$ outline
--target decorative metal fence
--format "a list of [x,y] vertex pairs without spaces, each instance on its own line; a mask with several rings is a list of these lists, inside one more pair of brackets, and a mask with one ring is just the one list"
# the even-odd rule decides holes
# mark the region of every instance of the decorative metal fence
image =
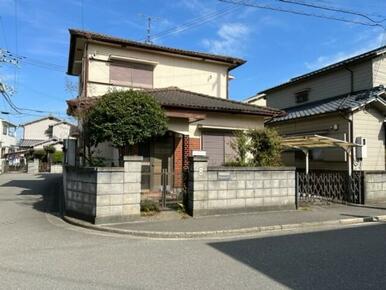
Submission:
[[362,172],[358,171],[354,171],[350,177],[347,171],[311,171],[307,174],[303,171],[297,171],[297,195],[300,201],[311,201],[317,199],[325,199],[335,201],[342,201],[360,204],[363,204],[362,181]]

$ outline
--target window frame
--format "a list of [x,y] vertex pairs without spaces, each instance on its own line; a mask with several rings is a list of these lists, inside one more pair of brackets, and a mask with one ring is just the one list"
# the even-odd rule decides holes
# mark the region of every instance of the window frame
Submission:
[[305,103],[309,101],[309,95],[310,89],[304,89],[295,93],[295,100],[296,104],[301,104]]
[[[110,60],[109,63],[109,82],[111,85],[118,86],[134,88],[151,89],[155,88],[154,87],[154,73],[155,65],[144,62],[125,61],[123,60]],[[125,81],[114,80],[112,77],[112,69],[114,66],[117,67],[125,67],[129,69],[135,69],[152,72],[151,73],[151,81],[147,87],[147,85],[139,84],[133,81],[132,81],[130,85],[130,81],[125,82]],[[142,67],[140,66],[149,68],[148,69],[144,69],[136,68],[137,67]]]

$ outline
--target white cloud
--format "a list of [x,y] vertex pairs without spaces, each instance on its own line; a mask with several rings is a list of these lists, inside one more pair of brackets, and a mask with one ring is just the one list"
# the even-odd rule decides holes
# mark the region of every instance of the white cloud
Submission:
[[315,60],[310,62],[306,62],[305,65],[308,69],[313,70],[321,68],[329,65],[343,60],[363,53],[385,44],[386,34],[381,33],[374,39],[367,41],[367,44],[361,47],[351,51],[340,51],[331,55],[320,56]]
[[246,39],[250,33],[250,29],[246,25],[239,23],[226,23],[221,26],[217,32],[218,38],[216,39],[205,39],[201,42],[208,48],[210,52],[220,54],[239,54],[242,49]]

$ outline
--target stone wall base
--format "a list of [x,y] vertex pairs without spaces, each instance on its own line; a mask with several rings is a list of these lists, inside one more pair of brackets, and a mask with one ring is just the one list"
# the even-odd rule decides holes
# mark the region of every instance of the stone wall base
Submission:
[[190,213],[188,213],[194,217],[206,216],[215,215],[225,215],[243,213],[247,213],[245,214],[252,213],[269,211],[286,210],[296,210],[296,206],[292,205],[285,205],[281,206],[272,206],[250,207],[233,208],[213,209],[197,209]]

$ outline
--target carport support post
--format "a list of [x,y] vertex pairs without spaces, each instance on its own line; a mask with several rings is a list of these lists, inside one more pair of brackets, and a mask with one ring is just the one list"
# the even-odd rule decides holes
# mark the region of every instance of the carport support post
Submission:
[[348,164],[348,175],[351,176],[352,174],[352,167],[351,160],[352,162],[351,158],[352,152],[352,147],[350,147],[345,151],[347,152]]
[[306,159],[306,167],[305,169],[307,176],[309,172],[309,150],[307,149],[302,149],[303,153],[304,152]]

